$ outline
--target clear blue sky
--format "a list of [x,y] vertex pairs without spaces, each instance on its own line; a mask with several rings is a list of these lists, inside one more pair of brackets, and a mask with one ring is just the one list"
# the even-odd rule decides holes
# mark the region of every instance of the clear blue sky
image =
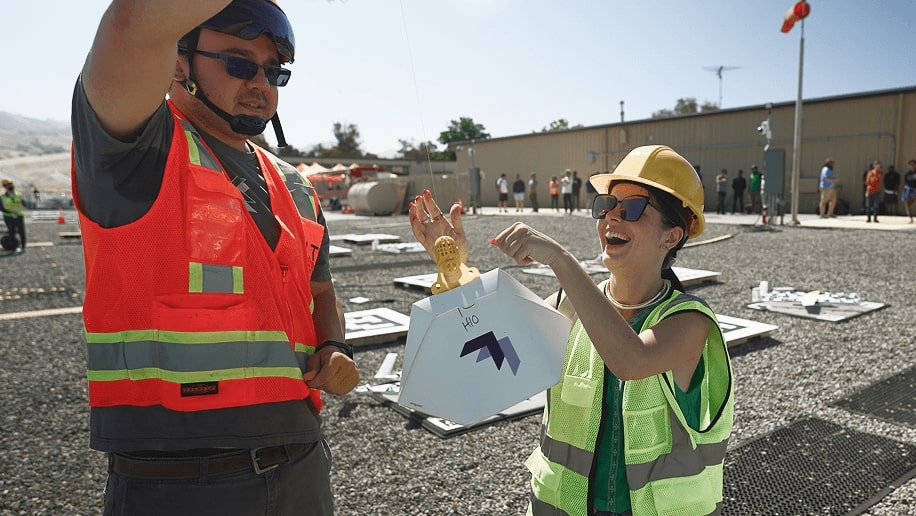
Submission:
[[[722,75],[722,105],[724,109],[796,99],[800,25],[785,35],[778,30],[793,0],[638,0],[279,0],[296,29],[297,56],[290,85],[281,90],[280,113],[289,143],[301,149],[334,142],[332,127],[337,121],[358,126],[363,150],[386,156],[399,148],[398,139],[435,141],[451,120],[470,116],[494,137],[536,132],[559,118],[587,126],[620,121],[620,100],[627,120],[648,118],[654,110],[673,107],[678,97],[718,103],[720,79],[706,67],[736,66]],[[916,85],[916,0],[814,0],[805,27],[804,97],[813,98]],[[108,2],[101,0],[6,1],[0,41],[9,67],[0,82],[0,110],[41,119],[69,120],[71,89],[93,38],[97,23]],[[276,141],[268,128],[267,140]]]

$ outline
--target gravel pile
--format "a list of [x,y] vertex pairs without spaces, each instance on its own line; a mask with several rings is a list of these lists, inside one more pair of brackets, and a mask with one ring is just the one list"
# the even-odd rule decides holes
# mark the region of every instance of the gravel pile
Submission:
[[[748,226],[709,224],[700,241],[730,234],[728,239],[682,250],[678,266],[721,272],[720,280],[688,290],[706,299],[717,313],[779,325],[769,338],[755,340],[731,349],[736,376],[736,418],[731,448],[804,417],[817,417],[859,431],[916,444],[916,429],[832,407],[828,404],[916,364],[913,301],[916,296],[916,283],[908,280],[916,247],[916,233],[782,227],[770,232]],[[340,515],[507,515],[524,513],[529,476],[522,463],[536,445],[540,416],[531,416],[442,439],[370,397],[353,393],[342,397],[327,396],[323,414],[335,460],[333,479]],[[88,411],[86,403],[85,354],[80,314],[0,321],[0,476],[0,515],[99,515],[105,476],[105,456],[88,449]],[[83,291],[82,247],[58,243],[57,232],[77,229],[72,225],[35,222],[28,227],[31,242],[53,241],[54,247],[33,247],[21,256],[0,257],[5,280],[0,288],[0,313],[79,306]],[[346,245],[354,250],[351,257],[332,258],[336,289],[348,312],[384,306],[408,315],[411,304],[425,296],[419,291],[395,287],[392,278],[435,272],[424,254],[375,253],[370,246]],[[592,220],[578,215],[466,216],[465,226],[470,238],[470,264],[484,272],[500,266],[542,297],[557,289],[553,278],[522,274],[519,267],[489,246],[488,239],[518,219],[555,237],[581,259],[595,258],[598,251]],[[751,288],[763,280],[777,286],[858,293],[863,300],[887,303],[888,307],[839,324],[748,310]],[[331,219],[332,233],[391,233],[413,241],[406,217],[367,218],[348,216]],[[867,510],[870,515],[916,514],[916,480],[911,480]],[[404,352],[402,342],[356,349],[363,381],[369,381],[387,352]],[[353,306],[346,301],[360,295],[371,302]]]

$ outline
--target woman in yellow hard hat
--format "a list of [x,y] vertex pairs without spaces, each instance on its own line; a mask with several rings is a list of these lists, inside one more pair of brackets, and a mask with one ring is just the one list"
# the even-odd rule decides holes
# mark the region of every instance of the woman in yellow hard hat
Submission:
[[[529,514],[708,514],[722,510],[723,460],[732,425],[734,401],[731,369],[726,344],[713,312],[703,300],[685,293],[669,267],[687,240],[704,232],[703,187],[693,167],[672,149],[664,146],[646,146],[633,149],[612,173],[595,175],[589,178],[597,193],[592,209],[602,260],[611,275],[596,286],[576,257],[550,237],[518,221],[490,241],[518,264],[537,262],[551,267],[562,288],[547,300],[573,321],[560,382],[549,390],[539,446],[525,463],[532,474]],[[446,233],[455,238],[466,261],[466,238],[455,205],[446,219],[427,191],[410,205],[409,216],[414,234],[431,255],[434,239]]]

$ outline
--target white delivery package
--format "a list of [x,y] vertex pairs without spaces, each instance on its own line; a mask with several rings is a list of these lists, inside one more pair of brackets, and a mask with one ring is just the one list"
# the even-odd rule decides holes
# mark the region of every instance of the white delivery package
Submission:
[[398,403],[411,409],[464,425],[473,424],[512,406],[559,382],[571,321],[557,311],[504,271],[495,269],[466,284],[414,303],[411,309]]

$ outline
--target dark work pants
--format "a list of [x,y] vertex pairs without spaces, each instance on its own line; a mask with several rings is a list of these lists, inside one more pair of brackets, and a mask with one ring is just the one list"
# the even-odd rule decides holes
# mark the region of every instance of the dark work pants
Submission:
[[10,217],[4,216],[4,220],[6,224],[10,236],[15,236],[18,234],[21,249],[26,247],[26,239],[24,219],[24,216]]
[[213,515],[254,516],[333,515],[333,501],[330,482],[331,455],[326,442],[321,440],[297,460],[259,474],[251,471],[215,476],[203,474],[201,478],[186,480],[151,479],[122,476],[110,470],[105,492],[105,516],[192,516]]

